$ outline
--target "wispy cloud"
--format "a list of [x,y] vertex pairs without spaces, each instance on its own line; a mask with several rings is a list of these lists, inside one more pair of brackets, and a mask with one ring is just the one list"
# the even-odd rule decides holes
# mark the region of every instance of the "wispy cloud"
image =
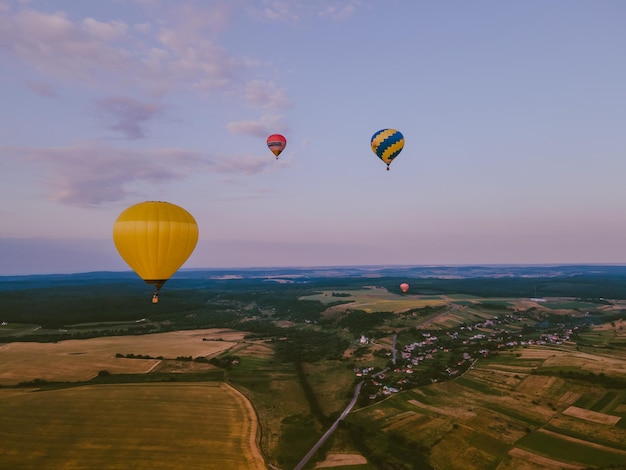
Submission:
[[[142,2],[148,11],[161,13],[160,17],[148,16],[146,20],[128,24],[120,20],[102,21],[95,18],[71,18],[63,10],[51,13],[36,9],[29,3],[4,4],[4,14],[0,16],[0,49],[45,76],[54,77],[85,86],[102,87],[131,86],[150,94],[165,94],[175,89],[188,91],[236,88],[247,80],[242,79],[245,73],[263,66],[263,62],[253,58],[233,56],[216,41],[219,34],[230,25],[230,17],[237,12],[237,2],[216,1],[211,3],[191,1],[171,3],[152,1]],[[270,0],[248,9],[256,16],[274,20],[319,17],[330,19],[349,18],[361,5],[361,0],[322,0],[314,2],[302,0]],[[281,90],[272,83],[253,80],[246,85],[244,94],[250,103],[262,106],[284,107],[288,105],[285,90]]]
[[259,173],[269,167],[269,160],[263,157],[259,157],[251,155],[246,155],[242,154],[240,155],[228,156],[228,158],[215,158],[207,161],[207,163],[211,169],[211,172],[223,174],[240,174],[251,175]]
[[57,96],[57,94],[53,87],[49,84],[44,82],[38,81],[30,81],[26,83],[26,84],[29,89],[36,94],[40,96],[49,97],[53,97]]
[[283,133],[287,132],[287,127],[283,122],[281,116],[263,116],[258,120],[245,120],[227,123],[227,128],[231,133],[236,134],[247,135],[264,138],[273,133]]
[[318,16],[337,21],[345,20],[353,16],[363,4],[363,2],[359,0],[353,0],[351,1],[330,1],[321,4],[318,12]]
[[123,200],[138,195],[143,184],[160,185],[183,180],[198,173],[217,174],[239,174],[248,175],[258,173],[268,167],[268,159],[248,155],[228,156],[209,155],[195,150],[173,148],[134,150],[118,148],[93,142],[89,142],[75,146],[49,149],[35,148],[0,148],[0,153],[27,163],[43,166],[46,175],[43,183],[47,191],[46,196],[56,202],[77,206],[92,206],[104,203]]
[[62,11],[50,14],[31,9],[15,10],[0,16],[0,48],[10,53],[26,65],[37,70],[45,76],[53,76],[75,81],[97,78],[107,70],[120,70],[132,67],[133,61],[131,55],[119,44],[114,41],[126,36],[126,29],[122,23],[101,23],[89,18],[81,22],[72,22]]
[[246,84],[245,91],[245,98],[248,103],[262,109],[283,109],[289,107],[291,104],[284,89],[278,88],[273,82],[269,82],[258,80],[252,80]]
[[81,86],[113,89],[121,85],[154,95],[162,95],[176,89],[185,91],[222,89],[229,86],[238,86],[235,77],[241,72],[259,65],[250,59],[233,57],[206,34],[206,30],[213,31],[225,16],[223,7],[198,9],[179,4],[170,21],[146,21],[133,26],[120,21],[103,22],[93,18],[73,19],[63,12],[48,13],[30,8],[10,9],[0,16],[0,50],[47,77],[55,77]]
[[155,103],[144,103],[129,97],[117,96],[100,99],[96,101],[96,106],[99,112],[107,123],[107,127],[113,130],[121,132],[127,139],[139,139],[145,137],[145,132],[142,125],[160,114],[164,108],[163,104]]
[[249,10],[252,15],[271,21],[299,21],[314,17],[320,17],[337,21],[344,20],[354,15],[364,2],[361,0],[318,0],[314,2],[307,0],[264,0],[253,6],[249,7]]
[[[230,23],[230,17],[236,9],[233,2],[212,1],[210,5],[202,1],[177,2],[175,7],[169,2],[152,0],[135,2],[148,12],[146,18],[137,18],[132,24],[121,21],[101,21],[93,17],[73,18],[63,11],[48,12],[35,8],[36,2],[16,3],[3,3],[4,11],[0,18],[0,56],[10,57],[25,66],[33,78],[26,84],[33,92],[46,97],[56,96],[50,82],[95,90],[112,96],[96,100],[95,105],[103,125],[131,140],[148,137],[147,124],[162,114],[165,108],[160,102],[166,95],[176,92],[194,94],[203,99],[218,91],[244,105],[266,113],[284,110],[291,105],[286,90],[274,82],[255,78],[255,73],[263,70],[265,62],[249,57],[236,57],[217,42],[218,36]],[[252,133],[262,135],[273,126],[267,122]],[[235,132],[243,127],[234,124]]]
[[[291,106],[287,91],[272,81],[257,79],[245,79],[253,70],[263,67],[263,62],[247,57],[235,57],[216,42],[217,37],[229,24],[234,11],[233,2],[212,2],[209,6],[204,2],[191,1],[180,3],[174,8],[167,2],[141,0],[136,2],[149,10],[168,13],[157,17],[152,15],[129,24],[119,20],[103,21],[93,17],[72,18],[62,11],[48,12],[36,9],[34,2],[2,3],[3,13],[0,17],[0,53],[8,54],[39,74],[42,79],[33,79],[26,84],[32,92],[45,97],[56,96],[55,90],[49,84],[49,79],[111,93],[110,97],[98,99],[94,104],[104,126],[132,140],[145,138],[148,134],[146,125],[164,112],[165,107],[158,99],[173,91],[197,93],[215,90],[227,91],[230,96],[238,96],[243,103],[264,113],[260,119],[235,121],[226,124],[230,132],[263,137],[274,132],[286,132],[280,115],[271,115]],[[100,169],[92,174],[55,171],[56,178],[48,182],[55,200],[72,204],[77,202],[95,204],[127,195],[127,177],[149,181],[155,178],[132,170],[120,178],[113,170]],[[309,2],[292,0],[286,1],[261,1],[259,8],[253,8],[255,16],[273,20],[297,20],[309,17],[341,19],[352,15],[362,3],[358,0]],[[245,173],[260,171],[257,164],[239,156],[224,161],[212,160],[206,164],[214,171],[232,171]],[[47,151],[27,149],[23,152],[42,156],[61,153],[63,158],[71,159],[74,147]],[[120,87],[133,92],[137,99],[117,94]],[[175,175],[165,172],[165,179],[174,179]]]

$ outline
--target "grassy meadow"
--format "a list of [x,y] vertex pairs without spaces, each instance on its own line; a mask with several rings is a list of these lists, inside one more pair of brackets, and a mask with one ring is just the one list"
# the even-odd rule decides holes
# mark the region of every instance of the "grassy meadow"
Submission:
[[281,468],[293,468],[315,443],[324,431],[320,424],[312,414],[310,406],[297,373],[292,364],[282,362],[275,358],[269,346],[261,344],[247,344],[235,351],[241,360],[240,364],[227,372],[226,379],[244,393],[254,405],[261,426],[260,445],[264,455],[268,456]]

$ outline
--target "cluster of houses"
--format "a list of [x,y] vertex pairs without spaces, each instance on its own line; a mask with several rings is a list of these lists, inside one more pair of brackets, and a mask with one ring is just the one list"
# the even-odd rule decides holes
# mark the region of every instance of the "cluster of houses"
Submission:
[[[355,377],[368,377],[368,394],[370,399],[374,400],[423,383],[456,378],[469,369],[473,369],[477,359],[489,357],[494,351],[522,346],[553,344],[558,345],[569,340],[576,328],[565,328],[565,325],[559,325],[558,331],[528,334],[525,339],[520,327],[512,328],[515,332],[505,329],[506,325],[522,321],[523,317],[516,314],[509,314],[501,317],[487,320],[470,325],[464,325],[449,331],[427,332],[418,330],[419,339],[404,345],[397,351],[398,360],[390,363],[389,374],[374,371],[372,367],[354,368]],[[418,368],[425,365],[435,364],[434,360],[441,354],[447,354],[446,358],[435,363],[441,368],[435,374],[430,367],[428,381],[422,376],[428,368]],[[369,344],[370,340],[364,335],[357,341],[359,345]],[[393,352],[388,352],[387,356],[391,357]]]

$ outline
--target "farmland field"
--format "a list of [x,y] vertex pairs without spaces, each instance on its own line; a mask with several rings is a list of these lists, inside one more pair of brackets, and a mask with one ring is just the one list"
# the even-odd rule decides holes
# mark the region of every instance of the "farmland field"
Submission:
[[284,364],[272,357],[258,353],[259,347],[245,348],[237,352],[241,359],[240,365],[227,373],[228,381],[244,393],[254,405],[262,427],[260,442],[261,448],[265,455],[269,455],[284,468],[293,467],[315,442],[316,437],[322,432],[315,420],[310,418],[310,409],[295,371],[289,364]]
[[[347,420],[357,425],[382,429],[396,439],[406,440],[421,448],[429,448],[431,463],[438,469],[550,469],[583,468],[593,464],[612,465],[616,468],[626,459],[626,433],[618,424],[624,419],[617,411],[624,398],[624,392],[608,391],[592,384],[577,383],[553,376],[532,375],[534,370],[541,370],[542,364],[558,362],[561,367],[573,367],[580,363],[586,367],[597,361],[603,362],[605,370],[620,374],[619,361],[604,360],[600,357],[546,346],[519,349],[515,355],[504,354],[486,361],[478,360],[473,370],[453,381],[416,388],[354,412]],[[599,413],[594,408],[608,410]],[[454,450],[464,448],[463,454]]]
[[0,467],[14,470],[39,468],[54,469],[148,469],[169,468],[262,469],[266,468],[255,442],[257,430],[256,417],[248,401],[233,388],[223,383],[175,384],[154,384],[96,385],[38,392],[0,389],[0,412],[3,422],[0,432]]
[[[102,369],[112,373],[147,373],[161,362],[158,357],[172,359],[182,356],[202,357],[213,356],[238,344],[234,341],[242,338],[244,333],[225,330],[192,330],[134,336],[123,336],[103,337],[81,340],[70,340],[51,343],[11,343],[0,345],[0,385],[10,385],[37,379],[49,381],[71,381],[88,380],[96,376]],[[129,354],[147,356],[153,359],[132,359],[125,357],[115,357],[119,354],[125,356]]]
[[[333,310],[343,311],[347,309],[358,309],[369,313],[386,311],[393,312],[400,312],[416,308],[422,308],[428,306],[436,306],[446,304],[446,301],[438,296],[424,296],[394,293],[382,288],[372,288],[350,291],[325,291],[319,294],[302,297],[301,300],[313,300],[325,303],[330,303],[339,301],[350,302],[330,308]],[[347,297],[342,297],[332,296],[333,292],[345,295]]]

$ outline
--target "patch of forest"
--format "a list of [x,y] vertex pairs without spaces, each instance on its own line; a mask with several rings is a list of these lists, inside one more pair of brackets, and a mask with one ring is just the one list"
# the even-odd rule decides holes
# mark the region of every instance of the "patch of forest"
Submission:
[[[151,289],[138,279],[121,280],[117,278],[107,280],[95,275],[53,277],[45,282],[39,277],[0,279],[0,321],[15,324],[39,325],[48,334],[23,334],[19,337],[3,334],[4,341],[50,341],[108,335],[152,333],[179,329],[228,328],[243,330],[269,337],[287,336],[279,351],[288,350],[291,341],[302,342],[298,332],[286,334],[287,329],[277,327],[276,321],[314,324],[323,329],[327,326],[321,314],[331,306],[347,302],[338,296],[336,302],[328,303],[300,299],[326,291],[349,291],[375,286],[399,293],[399,283],[407,279],[396,277],[365,278],[361,277],[309,278],[282,283],[260,279],[214,279],[198,278],[170,280],[163,289],[158,304],[151,304]],[[445,279],[431,278],[410,280],[412,295],[465,294],[484,298],[567,297],[603,304],[608,299],[626,299],[626,279],[621,273],[612,275],[598,274],[571,275],[558,277],[526,277]],[[335,325],[359,333],[370,330],[387,318],[382,314],[374,317],[358,311],[351,311]],[[52,330],[67,330],[69,325],[88,324],[99,322],[129,322],[126,327],[92,330],[86,328],[60,333]],[[335,347],[324,352],[311,353],[311,357],[335,355]],[[417,315],[427,314],[440,307],[427,307],[428,311],[416,310]],[[139,319],[149,319],[144,324],[135,324]],[[325,343],[331,342],[330,338],[324,338]]]

